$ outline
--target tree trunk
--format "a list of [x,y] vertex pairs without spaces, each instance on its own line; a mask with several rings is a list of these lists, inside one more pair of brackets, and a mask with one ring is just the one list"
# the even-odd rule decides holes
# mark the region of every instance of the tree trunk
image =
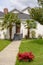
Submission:
[[12,27],[10,27],[9,30],[10,40],[12,40]]
[[28,31],[28,37],[29,39],[30,32],[29,28]]

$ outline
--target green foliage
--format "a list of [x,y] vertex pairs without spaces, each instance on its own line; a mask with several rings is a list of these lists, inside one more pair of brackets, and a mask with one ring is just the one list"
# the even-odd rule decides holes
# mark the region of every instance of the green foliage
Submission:
[[43,9],[43,1],[43,0],[38,0],[39,5],[41,5]]
[[42,24],[43,24],[43,9],[41,8],[32,8],[30,12],[30,14],[31,18],[37,21]]
[[1,21],[0,23],[0,28],[1,26]]
[[9,32],[10,38],[11,40],[12,34],[12,28],[14,25],[14,23],[20,23],[20,21],[17,14],[12,13],[8,13],[4,15],[4,20],[2,24],[2,30],[6,28],[9,28]]
[[28,34],[27,36],[26,34],[24,39],[28,39]]
[[4,22],[2,24],[3,28],[9,28],[10,26],[10,28],[14,26],[15,25],[13,24],[18,22],[19,24],[20,20],[18,19],[18,15],[13,13],[7,13],[9,14],[5,14],[4,17]]
[[28,29],[32,28],[36,28],[36,22],[33,20],[26,20],[27,26],[27,28],[30,28]]
[[34,61],[30,62],[20,62],[17,58],[16,63],[15,65],[43,65],[43,39],[33,39],[35,40],[31,39],[33,40],[23,40],[21,43],[19,50],[19,52],[23,53],[24,52],[34,52],[32,53],[36,56],[35,57]]
[[27,35],[29,39],[30,36],[30,29],[32,28],[36,28],[36,24],[37,25],[35,21],[33,20],[26,20],[26,23],[28,24],[25,25],[28,30],[28,34]]
[[2,51],[5,47],[9,45],[11,41],[7,40],[0,40],[0,51]]
[[35,34],[36,34],[34,30],[32,30],[31,33],[32,38],[35,38]]
[[38,36],[39,39],[42,39],[42,35],[40,33]]

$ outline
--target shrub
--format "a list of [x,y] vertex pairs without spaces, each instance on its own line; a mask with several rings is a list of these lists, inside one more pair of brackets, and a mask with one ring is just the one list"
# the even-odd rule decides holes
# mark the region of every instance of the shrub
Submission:
[[18,60],[21,61],[32,61],[34,58],[34,54],[33,56],[32,52],[25,52],[23,53],[18,53]]
[[31,31],[32,38],[35,38],[35,34],[36,34],[34,30]]
[[40,33],[38,36],[39,39],[42,39],[42,35]]
[[28,39],[28,37],[29,36],[25,35],[25,39]]

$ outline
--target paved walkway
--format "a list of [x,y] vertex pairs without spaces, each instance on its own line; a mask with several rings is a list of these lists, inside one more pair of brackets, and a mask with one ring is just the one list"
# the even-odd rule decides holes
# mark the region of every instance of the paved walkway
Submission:
[[21,41],[13,41],[10,45],[5,48],[1,53],[0,51],[0,65],[15,65],[17,53],[18,53],[20,44]]

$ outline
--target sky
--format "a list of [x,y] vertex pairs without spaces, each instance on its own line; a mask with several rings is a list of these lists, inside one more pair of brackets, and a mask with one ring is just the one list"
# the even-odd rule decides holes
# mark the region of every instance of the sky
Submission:
[[8,8],[9,10],[9,11],[15,8],[19,10],[21,10],[27,7],[34,7],[38,6],[38,4],[37,0],[0,0],[0,11],[3,11],[4,8]]

